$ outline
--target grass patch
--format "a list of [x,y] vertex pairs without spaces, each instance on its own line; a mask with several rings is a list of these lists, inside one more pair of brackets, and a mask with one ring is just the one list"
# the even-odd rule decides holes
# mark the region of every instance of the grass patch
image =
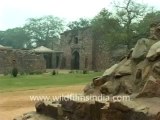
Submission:
[[73,85],[84,84],[89,83],[92,79],[93,77],[101,75],[103,73],[97,72],[96,73],[82,74],[79,73],[75,74],[59,74],[54,76],[49,74],[33,75],[26,75],[20,76],[20,75],[15,78],[10,76],[0,76],[0,91],[11,91],[18,90],[31,89],[35,89],[44,87],[61,86],[66,86]]

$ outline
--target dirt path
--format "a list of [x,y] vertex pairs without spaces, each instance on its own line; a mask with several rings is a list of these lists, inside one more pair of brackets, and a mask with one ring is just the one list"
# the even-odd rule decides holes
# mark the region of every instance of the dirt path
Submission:
[[49,88],[34,90],[28,90],[24,91],[8,92],[0,93],[0,120],[14,120],[12,119],[16,116],[22,115],[24,113],[31,111],[35,111],[34,104],[35,106],[35,101],[31,101],[30,98],[30,96],[59,96],[63,94],[64,95],[74,93],[81,93],[84,87],[83,85],[80,85],[78,86],[59,87]]

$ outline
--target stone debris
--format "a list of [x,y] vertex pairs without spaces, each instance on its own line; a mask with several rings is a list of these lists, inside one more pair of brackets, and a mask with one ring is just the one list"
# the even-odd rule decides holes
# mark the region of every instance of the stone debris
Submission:
[[4,74],[5,75],[10,74],[14,66],[15,67],[18,69],[18,70],[20,74],[24,74],[25,73],[29,74],[36,73],[41,73],[45,72],[46,68],[46,63],[43,56],[41,55],[37,55],[33,53],[32,53],[28,50],[17,50],[13,49],[1,50],[0,48],[0,74]]

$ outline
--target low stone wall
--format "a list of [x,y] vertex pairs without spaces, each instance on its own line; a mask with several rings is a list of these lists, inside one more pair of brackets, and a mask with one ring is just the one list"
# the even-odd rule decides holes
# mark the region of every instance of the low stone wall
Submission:
[[26,73],[30,74],[35,73],[40,73],[45,72],[46,68],[45,60],[44,60],[43,56],[39,55],[37,55],[26,50],[17,50],[11,49],[9,50],[0,50],[0,74],[7,74],[11,73],[11,69],[12,71],[13,67],[16,67],[17,68],[20,74]]

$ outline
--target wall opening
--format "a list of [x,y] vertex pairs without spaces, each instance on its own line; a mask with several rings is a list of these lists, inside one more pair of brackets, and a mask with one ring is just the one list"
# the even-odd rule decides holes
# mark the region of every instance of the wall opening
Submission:
[[74,44],[78,44],[78,37],[75,37],[74,40]]
[[73,52],[72,56],[71,67],[73,69],[77,69],[78,71],[79,68],[79,63],[80,65],[79,61],[80,62],[79,58],[80,60],[80,56],[78,51],[74,51],[76,52]]
[[59,62],[60,58],[57,54],[56,59],[56,68],[60,67],[59,66]]
[[49,54],[44,54],[44,56],[46,63],[46,68],[50,69],[51,67],[52,69],[52,54],[48,53]]

